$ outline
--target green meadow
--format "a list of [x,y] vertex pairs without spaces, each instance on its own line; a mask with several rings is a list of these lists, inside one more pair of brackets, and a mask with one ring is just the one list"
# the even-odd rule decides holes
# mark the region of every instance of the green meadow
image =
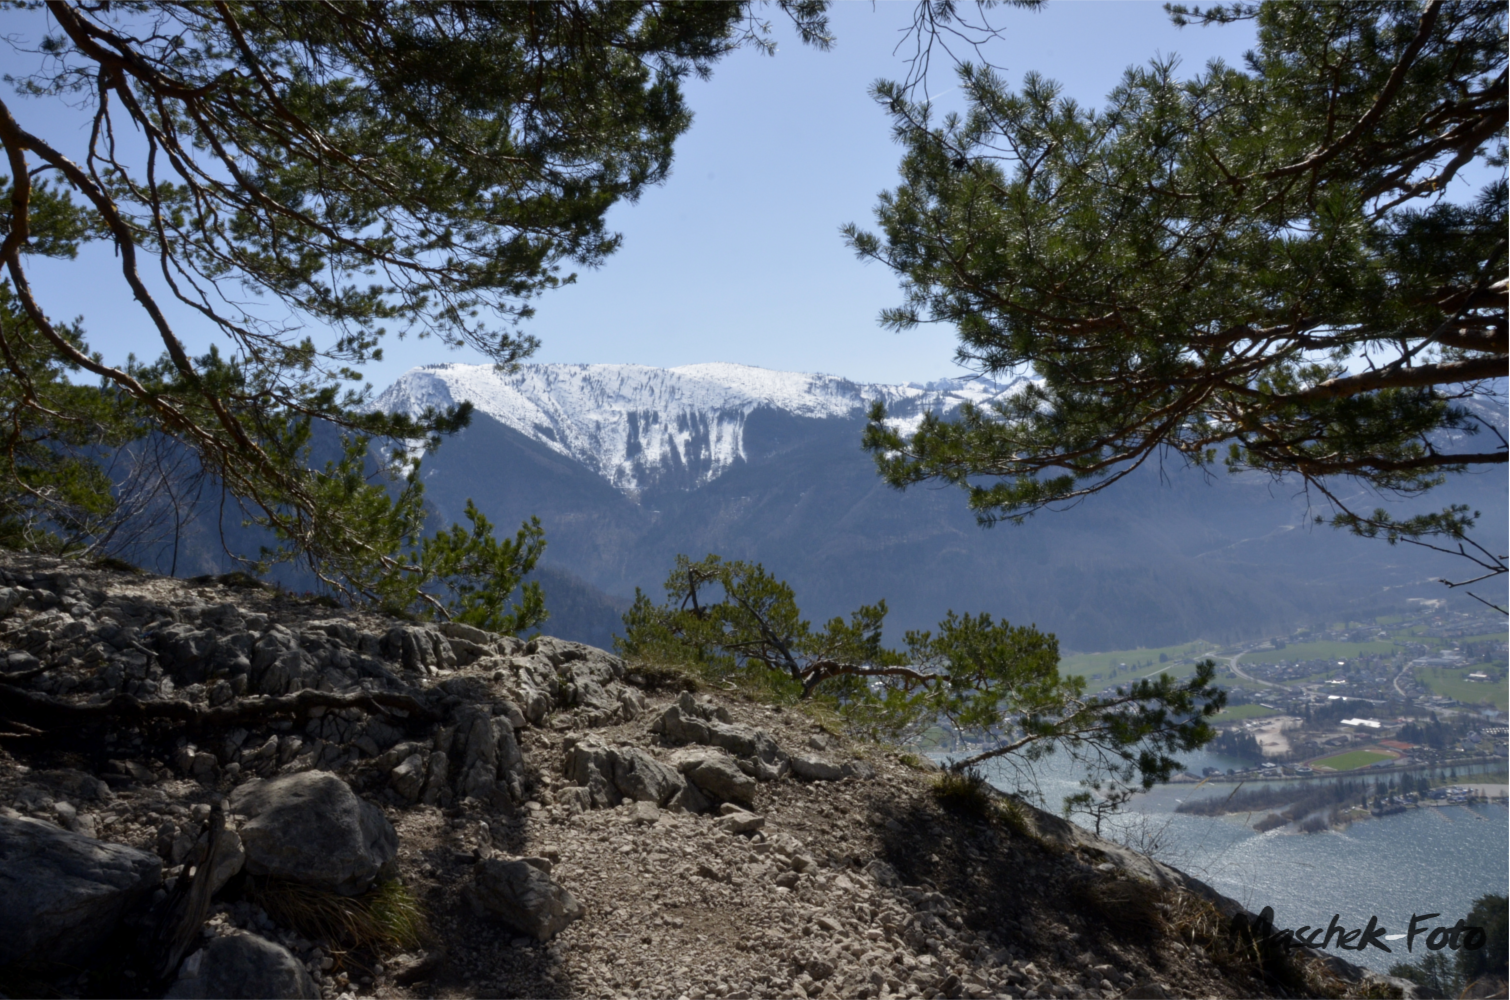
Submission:
[[1214,718],[1216,722],[1239,721],[1279,714],[1276,710],[1267,708],[1261,705],[1249,703],[1226,708]]
[[1498,682],[1492,683],[1469,681],[1464,678],[1468,674],[1489,669],[1487,665],[1482,664],[1459,668],[1433,667],[1417,667],[1413,672],[1417,679],[1436,694],[1451,698],[1469,704],[1492,704],[1503,712],[1510,701],[1510,685],[1503,676]]
[[1395,644],[1385,639],[1365,642],[1351,642],[1323,641],[1288,645],[1281,649],[1256,651],[1244,654],[1238,663],[1276,663],[1283,660],[1292,662],[1319,659],[1344,660],[1363,654],[1393,654],[1396,650]]
[[[1099,673],[1104,681],[1110,681],[1110,670],[1118,669],[1117,681],[1128,680],[1153,674],[1165,666],[1175,671],[1177,676],[1184,676],[1193,672],[1193,666],[1174,662],[1182,659],[1198,658],[1204,653],[1215,651],[1218,647],[1202,640],[1174,646],[1080,654],[1062,658],[1059,665],[1061,674],[1087,677]],[[1161,653],[1167,657],[1167,663],[1159,663]],[[1119,664],[1127,664],[1126,670]]]
[[1365,767],[1378,762],[1394,759],[1392,755],[1386,754],[1378,751],[1362,750],[1355,750],[1310,762],[1314,766],[1324,766],[1337,771],[1346,771]]

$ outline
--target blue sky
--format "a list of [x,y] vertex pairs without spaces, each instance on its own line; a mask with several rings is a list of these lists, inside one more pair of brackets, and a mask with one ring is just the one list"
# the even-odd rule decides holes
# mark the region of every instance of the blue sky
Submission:
[[[687,83],[695,123],[679,143],[671,178],[637,203],[614,208],[609,223],[626,238],[604,267],[541,299],[528,329],[543,340],[540,362],[623,362],[662,366],[725,360],[784,370],[824,372],[870,382],[924,381],[953,373],[954,338],[944,327],[895,334],[879,329],[876,314],[899,299],[895,277],[880,265],[862,263],[844,246],[838,229],[849,221],[869,225],[878,192],[894,185],[901,150],[891,139],[888,119],[866,94],[873,81],[905,74],[904,53],[894,51],[914,10],[912,1],[841,2],[831,10],[836,43],[828,53],[802,46],[775,7],[765,8],[780,48],[774,58],[746,49],[718,63],[710,80]],[[1059,80],[1078,101],[1098,104],[1127,68],[1161,54],[1179,54],[1184,72],[1195,73],[1215,56],[1236,64],[1253,41],[1249,26],[1176,29],[1158,3],[1052,0],[1042,12],[998,9],[990,15],[1005,36],[985,51],[1015,85],[1029,69]],[[130,351],[154,358],[161,350],[143,312],[130,301],[108,246],[97,244],[66,265],[35,262],[34,282],[47,308],[65,318],[82,315],[92,345],[117,363]],[[385,361],[364,371],[379,390],[413,365],[439,361],[481,362],[475,354],[413,339],[387,342]],[[80,120],[38,99],[8,99],[25,127],[35,128],[75,153],[86,139]],[[184,339],[201,351],[211,337],[180,309],[174,319]],[[950,107],[953,78],[946,61],[936,67],[932,86],[941,107]],[[25,56],[4,50],[4,60],[23,72]]]

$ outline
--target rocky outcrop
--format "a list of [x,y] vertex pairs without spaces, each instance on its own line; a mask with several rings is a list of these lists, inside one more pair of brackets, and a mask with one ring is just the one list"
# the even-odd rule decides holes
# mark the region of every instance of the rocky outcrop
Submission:
[[243,820],[239,831],[248,872],[353,895],[366,890],[397,851],[397,836],[391,823],[378,808],[358,797],[341,778],[325,772],[307,772],[243,785],[230,797],[230,810]]
[[474,870],[469,896],[474,907],[526,936],[544,942],[586,914],[584,908],[570,892],[553,880],[545,868],[526,860],[489,859],[478,862]]
[[[78,976],[46,969],[47,989],[60,995],[139,993],[187,952],[172,981],[172,996],[718,996],[728,1000],[855,997],[1116,996],[1129,989],[1178,995],[1266,995],[1264,980],[1243,978],[1164,925],[1166,912],[1195,912],[1209,900],[1220,918],[1239,912],[1193,880],[1019,802],[1009,816],[958,815],[941,807],[917,761],[833,736],[802,711],[736,697],[659,694],[610,653],[544,637],[525,642],[460,624],[400,622],[246,586],[246,579],[176,581],[0,556],[0,717],[22,732],[63,719],[99,741],[64,769],[49,747],[29,757],[27,740],[0,742],[1,963],[88,962],[104,935],[144,943]],[[418,905],[434,926],[431,938],[353,946],[277,902],[276,890],[347,914]],[[213,868],[199,881],[209,830],[224,817]],[[150,972],[111,981],[138,956]]]
[[696,700],[691,693],[684,692],[675,704],[668,707],[652,726],[652,730],[673,740],[719,747],[729,752],[743,770],[760,780],[773,780],[786,772],[787,757],[768,733],[762,730],[732,724],[725,709]]
[[613,807],[624,801],[642,802],[679,811],[702,811],[708,804],[675,768],[658,760],[645,750],[633,747],[608,746],[593,738],[567,740],[563,771],[576,787],[577,795],[568,797],[582,808]]
[[165,995],[165,1000],[213,1000],[217,998],[268,998],[272,1000],[320,1000],[320,991],[302,963],[284,947],[253,934],[238,932],[212,938],[205,946],[185,959],[171,988]]
[[703,793],[714,799],[748,806],[753,804],[757,787],[756,780],[741,770],[734,758],[721,748],[694,747],[685,749],[673,755],[673,763],[682,774]]
[[0,816],[0,935],[0,967],[22,959],[43,964],[83,965],[112,933],[123,914],[157,886],[161,879],[162,863],[156,855],[119,844],[107,843],[36,820],[17,816]]

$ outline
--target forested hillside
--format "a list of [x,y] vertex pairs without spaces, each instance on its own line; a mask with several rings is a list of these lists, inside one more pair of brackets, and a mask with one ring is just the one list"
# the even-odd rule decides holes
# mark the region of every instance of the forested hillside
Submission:
[[[806,607],[817,620],[884,597],[893,609],[892,629],[927,627],[948,610],[982,610],[1054,631],[1068,649],[1157,646],[1198,636],[1220,641],[1332,616],[1387,610],[1414,596],[1442,597],[1446,590],[1430,578],[1458,570],[1450,560],[1412,547],[1366,541],[1308,522],[1306,498],[1262,476],[1204,475],[1176,460],[1163,468],[1144,468],[1115,492],[1090,498],[1072,513],[1042,512],[1023,527],[980,528],[952,489],[918,488],[902,493],[879,482],[870,459],[859,447],[863,417],[804,418],[774,406],[755,409],[743,418],[742,457],[709,483],[690,489],[684,472],[630,492],[616,489],[582,462],[485,414],[424,459],[426,496],[445,520],[458,517],[468,496],[497,524],[511,525],[530,515],[540,516],[549,542],[545,562],[570,571],[606,593],[625,597],[639,587],[656,594],[677,553],[757,560],[805,594]],[[1502,534],[1506,516],[1502,475],[1459,476],[1442,495],[1483,509],[1483,525]],[[557,634],[574,634],[583,591],[572,591],[572,618],[560,614],[550,627]],[[585,641],[605,641],[597,625],[579,635]]]

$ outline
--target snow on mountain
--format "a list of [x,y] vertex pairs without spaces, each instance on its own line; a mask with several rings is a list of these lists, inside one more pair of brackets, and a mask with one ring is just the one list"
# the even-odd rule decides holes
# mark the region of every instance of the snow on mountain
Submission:
[[730,363],[708,363],[668,369],[617,364],[526,364],[513,374],[501,374],[491,365],[438,364],[411,369],[380,395],[373,404],[382,411],[418,414],[428,406],[445,407],[469,400],[478,411],[561,454],[580,461],[619,489],[634,490],[650,485],[672,469],[689,473],[696,486],[712,481],[744,457],[744,430],[749,416],[762,408],[805,418],[854,418],[880,398],[903,426],[915,423],[926,409],[948,413],[966,401],[983,404],[1010,392],[1024,380],[1001,384],[984,379],[947,379],[925,384],[883,385],[857,383],[833,376],[775,371]]

